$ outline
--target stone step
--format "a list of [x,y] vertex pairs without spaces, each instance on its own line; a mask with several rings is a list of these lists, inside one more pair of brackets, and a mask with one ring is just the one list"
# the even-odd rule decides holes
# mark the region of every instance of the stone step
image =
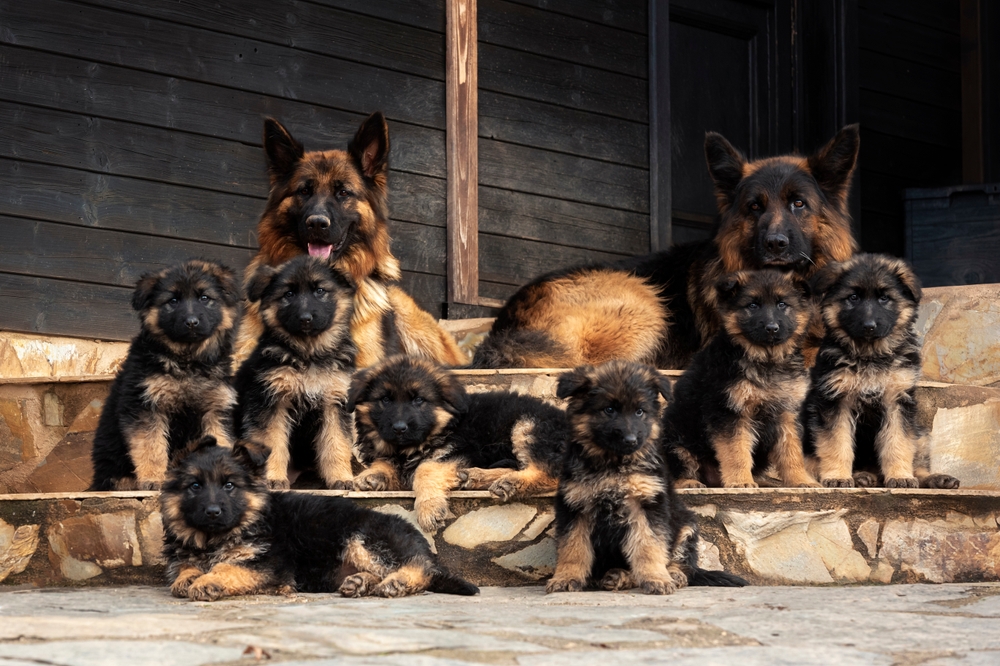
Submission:
[[[866,489],[770,489],[742,490],[702,489],[680,491],[684,500],[699,516],[702,534],[700,565],[738,573],[757,585],[807,584],[812,585],[1000,581],[1000,491],[949,491]],[[0,584],[29,586],[163,584],[162,524],[155,492],[29,494],[0,496]],[[553,571],[556,553],[551,495],[501,505],[483,491],[452,492],[451,508],[456,517],[438,533],[425,535],[445,565],[479,585],[517,586],[538,584]],[[412,493],[347,493],[340,491],[291,491],[348,496],[360,504],[413,521]]]

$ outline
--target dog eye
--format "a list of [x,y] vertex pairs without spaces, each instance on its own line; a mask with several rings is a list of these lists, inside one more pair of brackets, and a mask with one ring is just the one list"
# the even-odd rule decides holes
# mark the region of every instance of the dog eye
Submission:
[[310,184],[305,184],[299,188],[298,193],[300,196],[307,197],[311,196],[313,192],[312,185]]
[[336,195],[340,198],[345,198],[351,196],[352,194],[349,190],[345,189],[340,189]]
[[389,404],[387,403],[391,402],[391,398],[387,395],[382,397],[380,401],[384,404]]
[[883,305],[887,303],[891,300],[889,296],[884,294],[879,297],[879,303]]
[[635,415],[640,417],[644,415],[644,410],[640,408],[636,410]]
[[287,299],[291,299],[295,297],[295,292],[290,290],[285,293],[283,297]]
[[209,296],[202,294],[199,298],[200,302],[205,303],[206,303],[210,300]]
[[195,483],[190,484],[189,488],[192,490],[196,490],[194,491],[200,490],[201,486],[201,484],[197,482],[193,482]]
[[747,307],[751,310],[755,310],[759,308],[759,304],[755,302],[751,302]]
[[615,409],[613,407],[609,406],[604,409],[604,413],[611,415],[615,413]]
[[787,308],[787,304],[784,302],[778,302],[777,305],[778,308],[782,310],[786,309]]
[[794,208],[803,208],[805,204],[804,205],[804,201],[800,200],[794,200],[792,204]]
[[859,300],[859,296],[856,294],[850,294],[847,298],[848,302],[855,303]]
[[179,301],[180,300],[176,297],[173,297],[167,302],[172,305],[176,305]]
[[314,293],[317,297],[322,296],[326,293],[326,290],[322,288],[319,288],[315,289]]
[[761,206],[758,202],[754,202],[750,204],[750,209],[753,211],[757,211],[761,210]]
[[230,481],[224,484],[223,488],[228,491],[234,490],[235,486],[231,481]]
[[413,398],[412,403],[415,405],[420,405],[424,403],[425,402],[424,398],[418,396]]

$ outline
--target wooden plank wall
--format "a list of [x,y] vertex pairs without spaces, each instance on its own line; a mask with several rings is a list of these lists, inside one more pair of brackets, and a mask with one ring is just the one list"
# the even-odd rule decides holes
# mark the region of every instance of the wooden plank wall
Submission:
[[505,299],[520,285],[544,272],[580,262],[617,258],[649,251],[648,124],[646,17],[648,0],[479,0],[479,162],[480,296]]
[[943,187],[962,183],[961,90],[959,36],[959,3],[954,0],[859,0],[859,97],[861,128],[860,187],[861,197],[860,241],[864,250],[903,255],[905,242],[903,191],[905,187]]
[[433,0],[313,0],[247,0],[206,3],[199,0],[0,0],[0,329],[127,340],[138,328],[128,305],[132,286],[140,273],[194,256],[213,257],[241,270],[255,251],[254,229],[268,189],[260,137],[263,115],[279,117],[307,147],[344,147],[364,116],[379,108],[389,117],[392,145],[391,201],[394,248],[404,267],[404,287],[436,315],[445,299],[444,4]]

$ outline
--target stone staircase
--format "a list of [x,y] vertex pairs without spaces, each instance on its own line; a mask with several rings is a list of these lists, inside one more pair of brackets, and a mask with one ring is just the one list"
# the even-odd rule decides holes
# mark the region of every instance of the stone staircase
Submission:
[[[960,477],[963,487],[956,491],[860,489],[681,490],[686,502],[700,515],[702,530],[701,566],[731,570],[758,584],[840,584],[1000,580],[1000,284],[975,287],[927,289],[919,322],[924,337],[925,377],[919,388],[920,417],[932,432],[932,469]],[[162,565],[159,552],[162,530],[155,493],[88,493],[90,446],[102,404],[127,345],[0,334],[0,494],[0,543],[0,583],[7,585],[107,585],[162,582]],[[541,496],[503,506],[484,492],[465,491],[452,493],[454,520],[436,534],[425,534],[444,563],[482,585],[533,585],[551,572],[555,561],[552,498]],[[558,369],[507,371],[457,370],[470,391],[505,388],[553,400]],[[345,495],[373,508],[412,519],[412,493],[346,493],[339,491],[302,491]],[[488,321],[447,322],[462,343],[473,345],[488,328]]]

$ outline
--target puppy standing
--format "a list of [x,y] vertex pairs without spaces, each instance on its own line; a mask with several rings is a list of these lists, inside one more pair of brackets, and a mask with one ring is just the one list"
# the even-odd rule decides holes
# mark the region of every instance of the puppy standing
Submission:
[[925,429],[917,421],[916,385],[922,367],[915,326],[921,291],[918,280],[905,261],[883,255],[860,254],[841,264],[832,264],[817,275],[817,289],[823,293],[821,309],[827,331],[812,373],[812,386],[803,408],[807,431],[806,450],[818,456],[820,482],[829,487],[870,486],[878,482],[875,473],[881,473],[886,487],[958,488],[959,480],[947,475],[930,473]]
[[229,383],[231,356],[239,314],[239,289],[232,270],[211,262],[195,260],[155,273],[146,274],[138,281],[131,304],[140,316],[142,330],[133,340],[123,365],[116,377],[100,417],[92,452],[94,475],[90,490],[158,489],[164,479],[171,453],[206,434],[215,437],[223,446],[232,446],[232,411],[236,395]]
[[259,473],[266,459],[253,443],[224,449],[208,438],[173,470],[160,498],[165,534],[164,554],[167,560],[167,573],[173,595],[200,601],[212,601],[221,597],[274,591],[339,592],[345,596],[398,597],[426,590],[472,596],[479,589],[438,566],[426,540],[404,519],[359,507],[346,498],[313,496],[296,493],[269,493]]
[[238,371],[235,383],[239,396],[238,415],[242,437],[263,443],[269,450],[266,478],[272,488],[289,488],[288,465],[294,459],[297,467],[316,467],[325,484],[331,488],[346,488],[352,486],[351,449],[354,438],[353,418],[344,408],[356,351],[349,330],[353,309],[353,290],[347,280],[322,260],[302,255],[276,269],[263,265],[250,282],[248,298],[259,302],[265,330],[254,352]]
[[352,383],[349,408],[357,411],[358,458],[371,466],[354,480],[356,490],[396,490],[410,485],[416,494],[415,507],[419,524],[426,530],[438,529],[450,516],[446,492],[455,488],[486,489],[503,501],[533,493],[555,490],[561,455],[569,431],[563,411],[532,397],[503,392],[467,394],[455,376],[445,369],[415,357],[395,357],[356,375]]
[[584,366],[560,376],[556,395],[569,399],[567,413],[573,434],[566,450],[555,506],[558,547],[556,571],[546,587],[546,592],[578,591],[592,584],[607,590],[638,588],[649,594],[669,594],[686,585],[746,586],[744,579],[722,572],[706,571],[697,567],[698,526],[695,515],[676,497],[659,441],[660,394],[667,399],[670,392],[666,380],[650,367],[615,360],[597,367]]
[[678,455],[689,453],[701,468],[702,482],[727,487],[757,487],[754,477],[773,464],[785,486],[818,486],[805,467],[799,413],[809,386],[800,345],[813,312],[806,283],[794,275],[772,270],[739,272],[723,278],[716,285],[722,329],[696,357],[675,386],[674,399],[665,413],[663,441],[668,448],[673,447]]

